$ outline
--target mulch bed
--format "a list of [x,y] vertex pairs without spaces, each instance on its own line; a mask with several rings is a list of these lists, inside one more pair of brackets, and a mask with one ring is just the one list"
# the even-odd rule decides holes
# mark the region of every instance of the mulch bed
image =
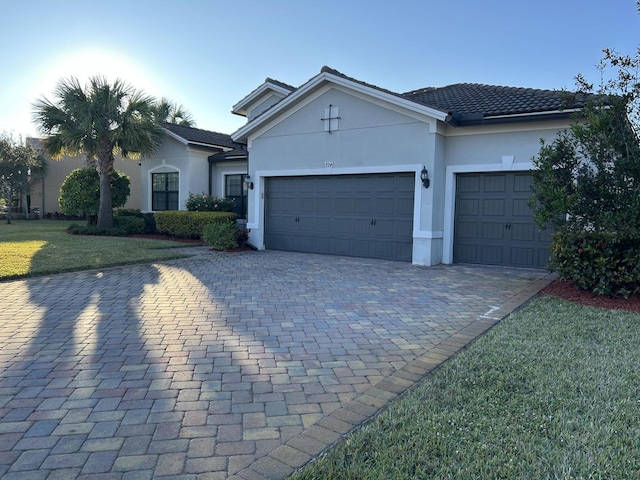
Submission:
[[580,290],[571,283],[566,281],[556,280],[541,291],[541,295],[548,295],[553,296],[577,303],[600,308],[609,309],[624,310],[634,312],[640,312],[640,295],[636,295],[632,296],[627,299],[620,297],[612,298],[612,297],[597,295],[590,292]]

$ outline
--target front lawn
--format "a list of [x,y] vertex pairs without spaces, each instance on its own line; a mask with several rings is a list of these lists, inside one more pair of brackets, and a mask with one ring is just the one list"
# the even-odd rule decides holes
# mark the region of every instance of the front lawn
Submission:
[[185,245],[178,242],[119,237],[85,236],[70,235],[65,231],[70,222],[50,220],[26,221],[17,220],[10,224],[0,223],[0,280],[87,269],[171,259],[184,256],[172,248]]
[[292,477],[296,479],[640,479],[640,314],[599,309],[578,305],[551,297],[541,297],[506,319],[373,420],[305,469]]

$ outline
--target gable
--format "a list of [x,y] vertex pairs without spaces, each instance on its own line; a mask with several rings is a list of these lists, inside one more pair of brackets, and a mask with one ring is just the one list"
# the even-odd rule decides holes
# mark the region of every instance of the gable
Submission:
[[291,86],[275,80],[267,78],[264,83],[238,102],[232,108],[232,113],[247,117],[249,121],[258,116],[272,106],[290,94],[295,89]]
[[255,138],[272,129],[279,123],[330,90],[339,91],[346,93],[361,100],[362,109],[366,103],[379,106],[387,110],[396,112],[412,118],[416,121],[428,123],[434,131],[437,121],[444,121],[447,117],[447,112],[416,103],[389,92],[369,86],[335,74],[324,69],[321,73],[258,117],[231,135],[233,140],[239,142],[249,142],[250,138]]
[[405,126],[412,124],[419,124],[429,129],[436,124],[436,120],[418,115],[409,110],[399,108],[384,102],[375,101],[368,97],[338,86],[327,85],[305,99],[275,117],[256,132],[252,138],[262,138],[298,135],[328,134],[330,129],[333,134],[345,135],[357,132],[359,134],[374,134],[382,129]]

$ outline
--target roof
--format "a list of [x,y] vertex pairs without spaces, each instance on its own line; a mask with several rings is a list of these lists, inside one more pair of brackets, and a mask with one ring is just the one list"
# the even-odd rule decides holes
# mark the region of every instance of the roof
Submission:
[[290,85],[280,81],[267,77],[264,83],[270,83],[283,88],[290,91],[294,91],[296,88]]
[[207,147],[219,147],[232,149],[239,145],[232,140],[230,135],[201,129],[190,127],[169,123],[163,123],[163,127],[181,139],[187,144],[201,145]]
[[248,153],[244,145],[240,144],[237,144],[238,146],[232,150],[215,154],[209,156],[208,159],[210,163],[216,163],[241,160],[246,160],[248,156]]
[[591,95],[566,91],[466,83],[461,83],[440,87],[427,87],[403,93],[398,93],[348,76],[328,66],[323,66],[319,74],[298,88],[267,78],[265,83],[279,84],[284,88],[290,90],[291,94],[264,112],[246,126],[234,133],[233,138],[245,138],[250,129],[249,124],[261,123],[265,117],[279,110],[300,92],[320,78],[327,75],[357,89],[363,89],[369,92],[376,92],[388,98],[394,97],[413,105],[431,108],[433,113],[440,112],[447,115],[446,121],[454,125],[471,125],[485,123],[524,121],[544,115],[548,118],[568,117],[577,109],[583,108]]
[[237,141],[248,140],[249,136],[293,104],[299,102],[327,84],[341,86],[399,107],[404,108],[427,121],[445,121],[449,113],[441,109],[409,100],[396,93],[349,77],[325,65],[319,73],[279,101],[261,113],[238,130],[232,134],[232,138]]
[[460,83],[438,88],[430,87],[412,91],[402,94],[404,98],[420,103],[449,111],[452,115],[452,121],[460,123],[478,121],[491,117],[496,117],[533,114],[559,112],[565,109],[583,108],[588,97],[584,94],[560,91],[466,83]]
[[247,116],[247,107],[258,98],[269,92],[278,96],[285,97],[289,95],[292,92],[296,90],[296,88],[292,86],[274,79],[267,77],[263,83],[238,102],[232,107],[232,113],[243,116]]

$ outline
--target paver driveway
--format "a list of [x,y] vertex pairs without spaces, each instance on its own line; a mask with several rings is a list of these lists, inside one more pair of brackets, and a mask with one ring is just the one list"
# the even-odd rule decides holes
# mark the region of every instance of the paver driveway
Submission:
[[545,272],[466,266],[419,267],[397,262],[277,252],[215,253],[200,246],[189,259],[1,283],[0,346],[0,477],[8,479],[60,479],[236,478],[240,479],[283,478],[340,438],[540,289],[549,280]]

